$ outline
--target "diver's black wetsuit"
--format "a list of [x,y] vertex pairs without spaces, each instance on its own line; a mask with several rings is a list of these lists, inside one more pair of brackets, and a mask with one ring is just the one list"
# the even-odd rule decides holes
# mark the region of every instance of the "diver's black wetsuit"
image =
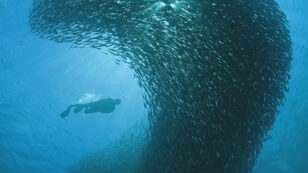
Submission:
[[116,99],[114,100],[110,98],[106,98],[108,99],[102,99],[95,102],[93,102],[82,104],[78,104],[70,105],[62,114],[61,112],[61,117],[64,118],[68,115],[71,109],[73,108],[74,113],[78,113],[83,110],[85,111],[83,112],[87,114],[94,113],[110,113],[114,111],[115,110],[115,106],[121,103],[121,101],[120,99]]

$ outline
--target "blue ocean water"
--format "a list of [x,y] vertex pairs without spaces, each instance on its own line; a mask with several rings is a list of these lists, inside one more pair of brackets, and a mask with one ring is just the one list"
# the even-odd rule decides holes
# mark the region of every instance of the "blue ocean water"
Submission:
[[[57,43],[39,38],[31,32],[28,19],[32,0],[0,0],[0,137],[0,172],[8,173],[29,172],[33,173],[48,172],[65,172],[71,164],[86,155],[103,149],[115,140],[120,138],[122,134],[137,123],[146,119],[147,111],[143,104],[143,90],[139,87],[133,71],[124,63],[116,64],[114,55],[105,55],[102,51],[89,48],[71,48],[65,43]],[[308,25],[308,2],[304,0],[277,0],[286,15],[289,23],[293,45],[293,59],[289,86],[290,90],[286,95],[285,103],[281,108],[273,129],[270,133],[271,139],[264,143],[262,151],[254,168],[254,173],[268,173],[272,172],[291,173],[305,173],[308,169],[306,158],[308,154],[308,74],[306,69],[308,62],[306,56],[308,52],[308,35],[307,31]],[[98,113],[89,115],[83,114],[71,115],[63,120],[59,115],[68,105],[73,103],[94,101],[103,97],[121,98],[121,103],[112,113],[103,115]]]

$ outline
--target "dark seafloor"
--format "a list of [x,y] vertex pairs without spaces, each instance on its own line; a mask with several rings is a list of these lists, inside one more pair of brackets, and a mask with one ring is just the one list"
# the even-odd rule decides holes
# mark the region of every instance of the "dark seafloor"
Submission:
[[[77,0],[33,0],[29,18],[28,38],[39,40],[32,34],[61,43],[62,47],[74,47],[68,51],[80,53],[91,51],[111,53],[119,68],[132,69],[136,81],[143,91],[138,91],[137,102],[143,102],[140,97],[142,92],[145,109],[139,104],[132,104],[128,107],[136,106],[130,113],[146,114],[141,122],[135,124],[132,119],[129,126],[121,116],[116,124],[123,123],[122,130],[114,132],[119,139],[106,140],[102,149],[86,149],[66,164],[57,163],[62,168],[55,171],[76,172],[225,172],[304,172],[306,166],[304,162],[307,140],[307,118],[305,104],[305,81],[307,77],[304,70],[307,35],[303,29],[307,21],[304,13],[307,2],[300,6],[294,1],[290,6],[290,1],[278,1],[285,11],[280,10],[279,6],[274,0],[236,0],[232,1],[212,0],[203,1],[183,0],[176,1],[134,0]],[[26,107],[17,115],[26,119],[28,124],[49,124],[49,133],[63,133],[63,131],[51,131],[58,127],[50,126],[47,116],[45,121],[32,121],[31,113],[37,111],[37,102],[31,101],[33,97],[40,98],[51,105],[65,92],[75,93],[70,88],[85,94],[79,101],[100,97],[95,94],[87,93],[88,83],[101,79],[101,83],[93,83],[95,93],[101,92],[107,95],[116,95],[117,91],[106,92],[112,86],[105,83],[115,67],[100,74],[98,69],[94,72],[88,73],[99,60],[98,56],[72,66],[74,58],[48,68],[55,60],[46,57],[44,62],[36,63],[41,56],[29,60],[46,71],[44,76],[36,76],[31,73],[32,63],[24,59],[29,74],[24,76],[32,79],[28,87],[36,91],[35,87],[55,91],[54,95],[42,90],[37,97],[35,91],[25,96],[24,91],[20,91],[20,95],[14,96],[7,95],[11,89],[9,82],[2,88],[1,111],[4,116],[3,121],[14,121],[14,116],[9,119],[10,112],[16,109],[14,105],[16,98],[21,98],[17,105],[25,103],[33,109]],[[56,88],[67,88],[60,90],[54,90],[55,86],[47,89],[52,83],[42,85],[42,77],[54,79],[62,74],[56,68],[65,69],[67,64],[71,66],[69,72],[79,68],[85,70],[80,74],[57,81]],[[11,78],[10,67],[18,63],[0,56],[3,67],[1,74],[1,82]],[[1,132],[1,153],[7,153],[5,142],[11,138],[5,127]],[[83,138],[92,144],[100,133],[106,133],[107,128],[96,131],[96,136],[85,130]],[[56,150],[61,150],[61,145],[79,147],[63,139],[56,146]],[[14,172],[7,161],[0,164],[0,168],[7,172]],[[7,53],[14,50],[2,40],[1,46]],[[38,150],[38,157],[31,157],[34,163],[41,160],[39,156],[45,150]],[[13,154],[14,159],[29,147],[24,144],[24,148]],[[23,77],[21,80],[10,82],[22,88]],[[78,129],[86,119],[82,119],[72,127]],[[27,167],[20,166],[19,170],[30,170],[32,164],[28,163]],[[278,115],[276,129],[280,128],[279,132],[271,131]],[[48,42],[45,46],[46,50],[50,49],[48,43],[57,48],[58,44]],[[35,51],[40,52],[40,48],[30,48],[29,55]],[[56,116],[58,109],[51,106],[53,116]],[[26,134],[34,137],[35,130]],[[133,103],[134,95],[126,101]],[[293,132],[284,133],[282,129],[288,129]],[[294,146],[283,144],[294,141]],[[293,124],[289,126],[289,121],[285,117],[289,118]],[[127,93],[124,88],[121,97]],[[126,84],[118,81],[118,86]],[[91,147],[90,143],[81,147]],[[289,34],[288,19],[291,25]],[[34,146],[39,145],[40,137]],[[54,123],[61,120],[53,118]],[[36,114],[42,116],[43,111]],[[292,6],[296,11],[289,10]],[[9,5],[7,1],[0,2]],[[123,80],[121,75],[117,80]],[[92,126],[100,126],[96,120],[97,123]],[[24,139],[18,139],[21,144]],[[20,160],[19,165],[25,165]],[[115,129],[116,125],[108,128]],[[28,40],[27,45],[33,42]],[[22,75],[16,72],[16,76]]]

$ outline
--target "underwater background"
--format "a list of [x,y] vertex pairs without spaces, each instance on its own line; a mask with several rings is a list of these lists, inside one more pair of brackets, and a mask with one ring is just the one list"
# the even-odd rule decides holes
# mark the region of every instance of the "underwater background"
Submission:
[[[104,165],[110,162],[118,162],[114,167],[127,167],[136,164],[131,157],[137,157],[143,140],[147,122],[148,111],[144,104],[143,96],[145,91],[140,87],[132,69],[125,63],[118,63],[115,56],[111,54],[105,54],[104,51],[90,48],[73,48],[69,44],[53,42],[47,39],[41,39],[31,31],[29,24],[29,17],[32,6],[32,0],[0,0],[0,122],[0,172],[9,173],[29,172],[33,173],[48,172],[99,172],[100,164]],[[308,0],[277,0],[288,21],[292,41],[293,57],[289,83],[289,90],[285,95],[284,105],[279,108],[279,113],[272,129],[269,133],[270,137],[264,144],[252,172],[257,173],[305,173],[308,169],[307,161],[308,151],[308,78],[308,61],[306,57],[308,53]],[[121,103],[111,114],[104,114],[96,113],[88,115],[82,113],[69,115],[65,120],[59,116],[70,104],[91,102],[108,97],[121,99]],[[109,170],[104,172],[112,172],[113,166]]]

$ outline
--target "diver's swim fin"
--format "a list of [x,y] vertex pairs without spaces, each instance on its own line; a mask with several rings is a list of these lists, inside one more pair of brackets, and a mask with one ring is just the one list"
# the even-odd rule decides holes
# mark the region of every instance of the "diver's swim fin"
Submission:
[[69,113],[71,108],[73,107],[71,106],[69,106],[64,112],[59,115],[63,118],[67,117]]

